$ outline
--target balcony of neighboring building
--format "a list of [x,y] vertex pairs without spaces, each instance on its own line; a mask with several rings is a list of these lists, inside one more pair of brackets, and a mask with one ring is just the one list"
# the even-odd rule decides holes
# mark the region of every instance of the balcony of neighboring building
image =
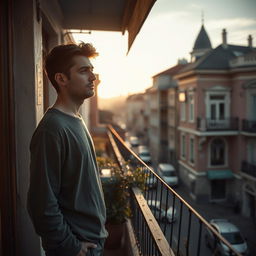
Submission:
[[248,161],[242,161],[241,170],[242,174],[244,174],[250,176],[250,177],[255,179],[256,181],[256,163],[252,163]]
[[252,120],[244,119],[242,121],[242,131],[248,133],[256,135],[256,120]]
[[165,98],[161,98],[159,103],[160,107],[160,108],[162,111],[167,110],[168,106],[168,100],[166,96]]
[[225,118],[218,118],[220,119],[214,118],[204,118],[198,117],[197,120],[197,129],[204,132],[207,131],[238,131],[239,129],[239,120],[237,117]]

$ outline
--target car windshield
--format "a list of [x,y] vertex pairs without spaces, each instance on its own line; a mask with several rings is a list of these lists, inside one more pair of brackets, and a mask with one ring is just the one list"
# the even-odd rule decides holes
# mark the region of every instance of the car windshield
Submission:
[[149,157],[150,156],[148,152],[143,152],[138,155],[145,157]]
[[166,171],[163,173],[165,177],[166,176],[175,177],[175,175],[176,177],[175,172],[171,171]]
[[233,232],[231,233],[222,233],[222,235],[226,240],[232,244],[239,244],[244,243],[244,240],[239,232]]

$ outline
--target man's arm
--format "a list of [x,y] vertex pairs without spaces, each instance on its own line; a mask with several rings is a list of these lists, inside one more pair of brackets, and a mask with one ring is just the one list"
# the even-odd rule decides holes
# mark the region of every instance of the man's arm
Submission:
[[31,154],[30,171],[30,185],[28,193],[27,209],[34,225],[35,230],[38,235],[42,237],[43,247],[48,250],[53,251],[55,255],[66,256],[76,256],[81,251],[82,247],[81,242],[75,237],[63,216],[59,207],[57,198],[60,190],[61,182],[61,169],[63,158],[63,153],[62,153],[60,140],[55,136],[45,131],[33,136],[30,147]]

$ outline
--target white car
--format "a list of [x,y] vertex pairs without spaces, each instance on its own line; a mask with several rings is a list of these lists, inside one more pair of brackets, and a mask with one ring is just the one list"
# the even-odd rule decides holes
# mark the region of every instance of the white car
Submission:
[[147,164],[151,164],[151,158],[150,153],[147,147],[145,146],[139,146],[138,149],[138,155],[141,159],[143,161]]
[[166,222],[171,223],[176,221],[176,209],[170,206],[171,207],[167,207],[167,213],[166,211],[166,207],[164,204],[160,204],[160,201],[156,200],[158,201],[152,200],[148,200],[147,202],[149,207],[152,211],[153,214],[155,214],[155,218],[161,221],[162,222]]
[[177,186],[178,184],[178,177],[176,173],[175,168],[174,169],[173,165],[165,163],[160,163],[158,166],[158,172],[159,174],[168,185],[173,186]]
[[153,175],[149,176],[146,180],[146,186],[149,188],[156,188],[157,184],[157,178]]
[[[152,188],[156,188],[157,184],[157,177],[154,175],[150,173],[152,172],[146,169],[148,168],[145,168],[147,174],[149,175],[146,180],[146,185],[149,189]],[[154,168],[151,166],[148,167],[154,171]]]
[[[210,225],[231,244],[236,251],[242,255],[249,255],[247,243],[241,234],[239,229],[233,224],[227,220],[225,219],[213,219],[211,220],[210,221]],[[206,245],[219,255],[228,256],[228,255],[232,255],[234,254],[230,254],[230,252],[229,248],[218,239],[216,237],[208,228],[206,233],[205,238]]]
[[138,137],[134,136],[131,136],[129,140],[130,143],[132,147],[138,147],[139,145],[139,141]]

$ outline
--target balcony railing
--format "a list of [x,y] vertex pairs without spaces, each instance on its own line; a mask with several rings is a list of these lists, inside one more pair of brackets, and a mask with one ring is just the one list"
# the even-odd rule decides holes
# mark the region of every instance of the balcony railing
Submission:
[[242,130],[247,132],[256,133],[256,120],[251,120],[243,119],[242,122]]
[[197,118],[197,129],[199,129],[201,131],[231,131],[229,130],[237,131],[239,127],[238,124],[238,118],[227,118],[220,120],[215,119],[215,120],[208,118],[199,118],[201,117]]
[[[136,188],[132,189],[132,194],[131,203],[133,211],[132,223],[138,247],[141,255],[200,255],[205,256],[213,253],[207,248],[205,238],[209,234],[214,238],[215,244],[222,242],[227,248],[229,255],[234,255],[241,256],[213,227],[172,188],[152,169],[143,162],[131,149],[126,146],[121,138],[111,126],[109,126],[108,134],[114,148],[117,153],[116,156],[120,166],[124,169],[129,168],[131,171],[134,167],[134,158],[137,162],[135,167],[141,167],[148,175],[145,193]],[[133,165],[126,164],[133,155]]]
[[162,109],[166,109],[168,106],[168,101],[166,100],[161,100],[160,103],[160,108]]
[[246,161],[242,161],[241,171],[244,173],[253,177],[256,178],[256,164],[253,164]]

